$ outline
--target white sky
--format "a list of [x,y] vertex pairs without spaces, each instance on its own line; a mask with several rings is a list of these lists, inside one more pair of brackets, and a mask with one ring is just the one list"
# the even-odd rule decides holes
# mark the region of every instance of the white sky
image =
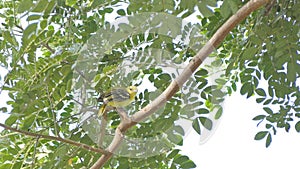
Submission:
[[280,129],[276,135],[272,137],[272,142],[269,148],[265,148],[265,140],[255,141],[254,138],[255,134],[259,131],[264,130],[264,124],[256,128],[256,122],[251,119],[259,114],[263,114],[262,106],[256,103],[254,99],[247,99],[238,93],[236,93],[225,100],[224,107],[224,112],[219,126],[213,136],[205,144],[199,145],[199,136],[193,132],[184,139],[183,153],[189,156],[197,165],[197,169],[218,169],[222,168],[239,169],[268,168],[277,169],[281,168],[292,169],[299,168],[299,159],[298,154],[300,151],[300,135],[295,131],[294,126],[291,126],[290,132],[286,133]]
[[[204,144],[199,144],[200,137],[192,129],[190,134],[184,139],[183,153],[189,156],[197,165],[197,169],[216,169],[225,168],[236,169],[241,168],[245,169],[262,168],[274,168],[272,169],[283,168],[292,169],[299,168],[299,158],[297,154],[300,150],[300,135],[294,130],[294,126],[291,126],[290,132],[286,133],[280,130],[277,135],[272,137],[273,140],[269,148],[265,148],[265,140],[257,141],[254,140],[254,136],[258,131],[265,130],[264,126],[256,127],[256,122],[251,119],[259,114],[263,114],[262,106],[256,103],[254,99],[246,99],[238,93],[236,93],[226,99],[224,105],[224,112],[219,126],[211,138]],[[7,93],[0,93],[0,107],[5,104],[3,97]],[[4,122],[8,115],[0,113],[0,123],[4,123]],[[0,73],[4,73],[0,69]]]

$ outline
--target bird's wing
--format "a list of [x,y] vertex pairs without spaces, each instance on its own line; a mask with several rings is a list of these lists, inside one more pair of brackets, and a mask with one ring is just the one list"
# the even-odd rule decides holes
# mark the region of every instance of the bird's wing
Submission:
[[127,89],[118,88],[116,89],[114,89],[107,93],[104,97],[104,102],[108,103],[109,102],[113,101],[114,102],[122,102],[126,100],[130,99],[130,94],[125,90]]

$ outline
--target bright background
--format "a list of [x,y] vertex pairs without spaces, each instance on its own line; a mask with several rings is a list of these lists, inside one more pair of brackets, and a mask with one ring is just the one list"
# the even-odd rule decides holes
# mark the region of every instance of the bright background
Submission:
[[259,114],[263,114],[262,106],[256,103],[254,99],[247,99],[238,93],[236,93],[226,99],[224,105],[224,112],[218,128],[211,138],[205,143],[201,145],[199,143],[199,136],[193,131],[184,139],[183,154],[187,155],[197,164],[197,168],[202,169],[219,169],[223,168],[234,169],[284,169],[299,169],[300,134],[295,131],[294,126],[291,126],[290,132],[286,134],[283,130],[276,130],[278,131],[276,135],[272,137],[272,142],[269,148],[265,148],[265,139],[258,141],[254,141],[254,136],[258,131],[265,130],[263,124],[256,127],[257,123],[251,119]]

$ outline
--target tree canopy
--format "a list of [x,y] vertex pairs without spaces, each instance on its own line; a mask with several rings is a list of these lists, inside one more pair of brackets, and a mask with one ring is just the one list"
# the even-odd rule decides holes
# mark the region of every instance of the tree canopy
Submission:
[[[239,92],[247,98],[254,97],[257,103],[264,105],[262,112],[257,112],[253,119],[260,125],[264,125],[265,129],[254,136],[255,141],[265,139],[265,146],[269,147],[277,130],[283,129],[287,132],[292,129],[300,133],[300,95],[299,14],[300,2],[293,0],[261,0],[262,6],[247,16],[233,15],[241,9],[247,8],[248,1],[230,0],[226,1],[170,0],[159,1],[121,0],[98,1],[88,0],[77,1],[71,0],[20,0],[8,0],[0,3],[0,66],[8,72],[0,75],[1,83],[0,90],[1,98],[5,98],[7,104],[0,108],[1,113],[10,114],[4,124],[0,124],[5,129],[0,132],[0,168],[90,168],[102,159],[105,168],[196,168],[195,163],[186,156],[181,154],[178,146],[182,145],[184,135],[186,131],[182,122],[188,121],[196,132],[200,135],[211,132],[222,115],[222,101],[234,92]],[[100,118],[96,116],[100,104],[98,97],[110,88],[137,85],[139,90],[134,103],[123,108],[113,109]],[[217,39],[215,44],[209,44],[229,19],[244,19],[238,17],[246,17],[243,21],[223,34],[226,39]],[[209,45],[208,65],[198,67],[206,58],[195,59],[199,51]],[[178,80],[177,77],[185,78],[187,82]],[[193,75],[184,77],[184,73]]]

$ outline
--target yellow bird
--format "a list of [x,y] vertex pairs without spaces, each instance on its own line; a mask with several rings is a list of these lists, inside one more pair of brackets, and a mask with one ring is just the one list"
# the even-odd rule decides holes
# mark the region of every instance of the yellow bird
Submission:
[[100,108],[98,114],[98,116],[102,116],[105,111],[106,106],[117,107],[124,107],[128,105],[133,101],[138,90],[136,86],[130,86],[126,88],[114,88],[110,90],[102,95],[100,97],[98,100],[103,102],[103,104]]

